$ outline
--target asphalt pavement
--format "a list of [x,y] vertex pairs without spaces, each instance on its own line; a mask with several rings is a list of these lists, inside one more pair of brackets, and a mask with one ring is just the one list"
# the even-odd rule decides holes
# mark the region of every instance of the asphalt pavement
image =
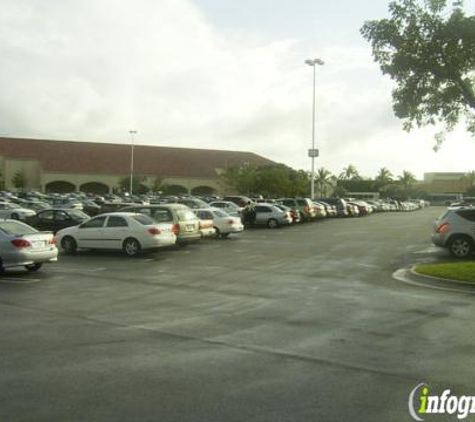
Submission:
[[[432,223],[443,210],[435,207],[415,212],[379,214],[364,218],[332,219],[280,229],[254,229],[225,240],[209,240],[184,248],[171,248],[132,259],[116,253],[81,252],[74,256],[61,255],[59,261],[34,274],[17,271],[6,273],[0,281],[0,337],[0,421],[209,421],[388,421],[409,421],[408,394],[423,381],[434,390],[450,388],[454,394],[475,396],[475,375],[471,365],[475,348],[472,336],[475,329],[473,295],[413,286],[392,277],[397,270],[419,263],[450,260],[448,253],[430,246]],[[456,420],[455,416],[428,416],[425,420]]]

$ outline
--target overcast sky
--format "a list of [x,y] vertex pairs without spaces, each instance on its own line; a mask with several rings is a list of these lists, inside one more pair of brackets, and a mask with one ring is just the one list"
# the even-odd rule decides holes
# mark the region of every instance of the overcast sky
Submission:
[[[390,80],[382,75],[359,31],[365,20],[387,17],[387,0],[121,0],[0,0],[0,136],[123,143],[130,142],[129,129],[137,130],[136,144],[250,151],[298,169],[311,169],[307,151],[312,141],[312,68],[304,64],[305,59],[319,57],[326,63],[317,69],[316,143],[321,153],[315,164],[337,173],[352,163],[364,176],[373,177],[381,167],[387,167],[396,175],[408,169],[421,178],[424,172],[475,170],[475,140],[462,130],[450,134],[439,153],[433,151],[435,130],[423,130],[406,133],[392,113]],[[474,0],[465,7],[471,14],[475,12]]]

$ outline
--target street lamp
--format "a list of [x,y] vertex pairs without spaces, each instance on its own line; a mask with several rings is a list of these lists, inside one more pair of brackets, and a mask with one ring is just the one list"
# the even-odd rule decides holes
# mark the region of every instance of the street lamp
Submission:
[[134,137],[137,133],[137,131],[135,130],[129,130],[129,134],[131,139],[131,152],[130,171],[130,187],[129,191],[131,197],[133,194],[133,183],[134,163]]
[[312,200],[314,198],[315,178],[315,157],[318,157],[318,149],[315,149],[315,97],[316,75],[316,65],[322,66],[324,63],[322,59],[317,58],[305,60],[305,64],[313,67],[313,95],[312,118],[312,148],[308,152],[308,154],[311,159],[311,189],[310,196]]

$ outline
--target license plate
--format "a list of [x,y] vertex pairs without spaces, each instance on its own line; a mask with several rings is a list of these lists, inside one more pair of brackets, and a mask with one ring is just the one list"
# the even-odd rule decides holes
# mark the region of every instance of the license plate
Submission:
[[33,241],[32,243],[32,247],[35,248],[41,248],[45,246],[46,244],[46,242],[44,241]]
[[194,225],[188,225],[186,226],[187,230],[188,231],[192,231],[196,228],[195,227]]

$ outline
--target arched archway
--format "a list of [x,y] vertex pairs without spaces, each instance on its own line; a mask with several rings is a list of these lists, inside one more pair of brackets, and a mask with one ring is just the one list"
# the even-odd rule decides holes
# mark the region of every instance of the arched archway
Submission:
[[98,182],[87,182],[89,183],[85,183],[80,186],[80,190],[86,193],[91,193],[101,195],[107,194],[109,191],[109,187],[106,185],[102,183]]
[[162,189],[163,194],[168,195],[179,195],[188,193],[188,191],[184,186],[178,185],[164,185],[166,186],[162,186],[161,191]]
[[52,181],[54,182],[47,183],[45,187],[45,191],[48,193],[67,193],[76,191],[76,186],[72,183],[65,181]]
[[212,195],[215,193],[215,189],[211,188],[213,187],[205,186],[199,186],[192,189],[191,188],[191,193],[192,195],[201,196],[205,196]]

